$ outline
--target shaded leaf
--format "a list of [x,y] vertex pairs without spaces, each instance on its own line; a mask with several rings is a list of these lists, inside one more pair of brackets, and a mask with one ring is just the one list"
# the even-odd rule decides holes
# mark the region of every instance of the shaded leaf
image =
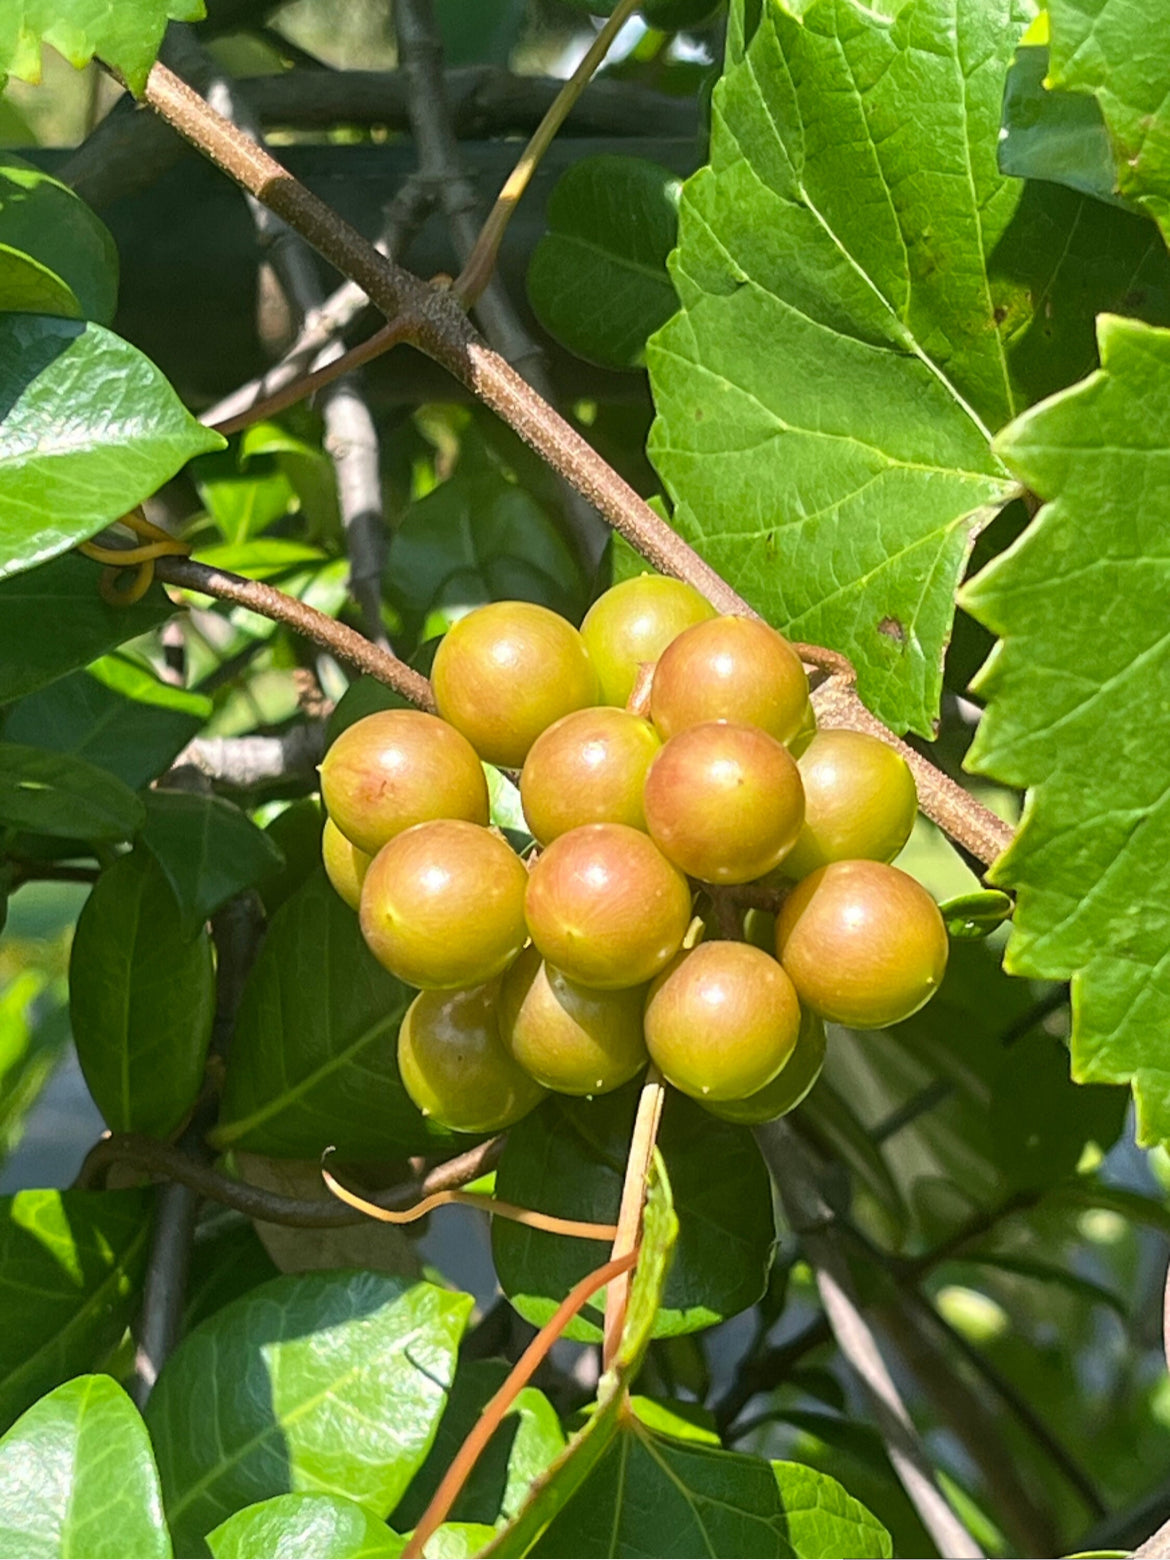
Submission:
[[[750,1130],[719,1121],[673,1090],[668,1092],[658,1144],[671,1180],[680,1233],[663,1303],[654,1323],[654,1336],[666,1337],[708,1326],[749,1306],[763,1293],[775,1243],[771,1185]],[[600,1222],[615,1222],[639,1089],[637,1084],[593,1101],[554,1096],[511,1129],[497,1174],[497,1194],[505,1200],[565,1216]],[[539,1325],[545,1323],[573,1284],[606,1259],[604,1245],[495,1220],[492,1229],[492,1247],[501,1286],[522,1316]],[[565,1335],[591,1342],[600,1337],[598,1303],[585,1307]]]
[[221,436],[200,424],[185,408],[158,369],[135,348],[100,325],[29,314],[0,315],[0,576],[23,571],[86,539],[151,495],[193,455],[221,446]]
[[277,911],[245,987],[231,1048],[215,1141],[220,1148],[239,1147],[280,1157],[316,1159],[327,1146],[335,1145],[343,1158],[376,1159],[433,1148],[450,1138],[420,1114],[402,1088],[396,1061],[398,1024],[414,993],[379,966],[362,939],[357,920],[319,870]]
[[251,1222],[238,1215],[225,1214],[215,1225],[198,1228],[192,1248],[185,1297],[182,1332],[187,1332],[228,1304],[278,1276],[278,1270]]
[[1075,1171],[1086,1144],[1094,1141],[1104,1153],[1112,1147],[1123,1129],[1128,1099],[1126,1091],[1101,1085],[1079,1086],[1069,1076],[1069,1055],[1064,1042],[1037,1029],[1010,1049],[994,1081],[991,1101],[990,1128],[998,1166],[1012,1188],[1043,1189]]
[[118,259],[113,239],[102,222],[68,186],[11,152],[0,152],[0,311],[55,314],[93,319],[105,325],[111,322],[116,304]]
[[[0,1165],[15,1148],[22,1137],[27,1116],[64,1055],[70,1038],[64,1007],[52,1001],[46,988],[47,978],[41,969],[24,969],[0,991]],[[0,930],[3,930],[3,914],[0,910]]]
[[192,938],[185,933],[177,901],[163,873],[147,853],[135,849],[101,874],[79,918],[70,959],[70,1014],[79,1060],[92,1096],[112,1130],[145,1132],[166,1137],[178,1127],[194,1104],[202,1083],[215,1003],[215,979],[211,940],[205,929]]
[[301,1491],[345,1495],[378,1514],[390,1511],[426,1455],[445,1403],[459,1339],[473,1305],[471,1297],[381,1274],[344,1272],[282,1277],[226,1307],[191,1333],[167,1361],[147,1407],[147,1420],[156,1447],[167,1510],[181,1553],[205,1554],[204,1535],[241,1507],[276,1494]]
[[548,228],[533,253],[526,278],[530,304],[545,329],[571,351],[591,362],[618,369],[642,364],[647,337],[670,317],[678,303],[667,270],[667,259],[676,242],[681,182],[673,172],[645,159],[608,154],[578,159],[563,173],[550,193],[546,209]]
[[160,585],[154,585],[141,600],[128,606],[113,606],[103,601],[98,590],[100,567],[83,556],[65,553],[31,571],[0,580],[0,704],[50,683],[165,621],[175,610]]
[[1090,95],[1050,90],[1044,83],[1049,70],[1049,52],[1047,46],[1031,45],[1019,48],[1007,75],[1003,108],[1003,129],[998,150],[1001,171],[1015,177],[1054,181],[1102,200],[1128,207],[1116,194],[1116,170],[1111,143],[1099,103]]
[[0,1441],[0,1556],[45,1560],[55,1557],[109,1557],[113,1560],[168,1560],[173,1552],[163,1516],[157,1469],[144,1423],[123,1389],[108,1376],[90,1375],[66,1383],[31,1407]]
[[42,38],[78,69],[96,55],[123,72],[132,91],[141,92],[169,19],[192,22],[205,16],[203,0],[118,0],[117,4],[92,5],[91,0],[7,0],[4,16],[0,21],[0,76],[9,73],[31,82],[39,82]]
[[207,1543],[215,1560],[285,1560],[299,1560],[310,1555],[317,1560],[380,1560],[401,1555],[405,1541],[363,1507],[341,1495],[311,1494],[285,1494],[242,1508],[207,1535]]
[[1170,19],[1161,7],[1157,15],[1133,0],[1049,0],[1050,48],[1049,79],[1053,87],[1095,94],[1112,140],[1118,189],[1150,213],[1170,240],[1170,109],[1166,89],[1170,74]]
[[[554,1409],[542,1392],[528,1386],[518,1394],[508,1414],[479,1459],[450,1513],[452,1520],[491,1525],[516,1516],[531,1484],[565,1447],[565,1437]],[[479,1360],[460,1363],[432,1449],[391,1518],[394,1528],[405,1533],[416,1525],[460,1446],[474,1427],[485,1405],[508,1377],[509,1367],[504,1361]]]
[[146,821],[140,841],[159,864],[177,899],[183,933],[188,936],[234,895],[268,877],[283,865],[283,856],[275,842],[235,805],[215,795],[155,789],[146,796]]
[[128,840],[140,828],[146,816],[142,801],[120,780],[84,760],[5,741],[0,744],[0,824],[57,837],[90,841]]
[[0,1425],[7,1426],[43,1393],[74,1375],[98,1366],[118,1341],[139,1303],[139,1286],[145,1269],[153,1201],[151,1193],[135,1190],[101,1192],[30,1190],[0,1199],[0,1407]]
[[[6,715],[3,726],[4,740],[24,743],[75,756],[108,771],[135,790],[163,773],[211,713],[211,700],[164,683],[139,664],[116,655],[101,658],[88,667],[61,678],[19,701]],[[40,571],[18,579],[35,579]]]
[[1018,543],[981,573],[964,594],[968,609],[1004,640],[979,682],[990,702],[968,762],[1008,784],[1033,787],[1015,843],[993,868],[993,881],[1019,891],[1006,962],[1014,973],[1073,980],[1072,1072],[1080,1082],[1135,1082],[1143,1141],[1170,1137],[1170,989],[1165,980],[1170,923],[1162,866],[1170,850],[1170,801],[1165,788],[1165,753],[1170,742],[1170,711],[1148,694],[1170,679],[1170,652],[1163,627],[1170,611],[1170,573],[1165,550],[1150,541],[1170,511],[1170,332],[1106,317],[1100,323],[1102,369],[1080,385],[1025,414],[1000,437],[1004,456],[1036,492],[1049,501]]

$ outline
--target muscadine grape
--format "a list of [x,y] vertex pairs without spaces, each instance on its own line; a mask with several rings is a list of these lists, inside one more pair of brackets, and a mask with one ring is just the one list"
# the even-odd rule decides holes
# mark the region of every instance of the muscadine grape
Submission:
[[662,654],[655,670],[651,691],[651,719],[665,740],[693,726],[724,719],[756,726],[783,743],[797,735],[805,718],[809,689],[803,664],[788,642],[769,625],[748,617],[726,616],[701,623],[680,634]]
[[743,1125],[755,1125],[778,1118],[795,1108],[808,1094],[818,1079],[823,1068],[826,1050],[825,1025],[818,1015],[806,1010],[802,1014],[798,1037],[794,1049],[776,1077],[761,1089],[741,1100],[716,1101],[705,1098],[702,1102],[705,1108],[721,1119]]
[[798,883],[781,908],[777,924],[777,953],[804,1004],[827,1019],[857,1029],[879,1028],[902,1021],[922,1007],[940,985],[947,963],[948,941],[944,923],[934,900],[918,882],[900,869],[883,863],[860,860],[829,863]]
[[441,641],[430,672],[439,713],[464,735],[484,759],[496,765],[520,766],[538,735],[563,715],[599,702],[598,679],[580,633],[571,623],[544,607],[516,600],[480,606],[455,623]]
[[528,876],[524,865],[502,838],[487,829],[460,820],[441,820],[419,825],[396,836],[375,857],[367,871],[360,900],[360,923],[365,940],[379,962],[400,980],[422,988],[447,989],[477,985],[502,972],[526,942],[524,899]]
[[415,998],[403,1018],[398,1037],[398,1066],[406,1091],[422,1113],[454,1131],[482,1133],[499,1131],[520,1119],[538,1104],[546,1092],[514,1061],[500,1038],[497,1008],[498,989],[494,982],[472,988],[448,992],[423,991]]
[[521,799],[526,819],[534,837],[544,845],[575,827],[598,822],[616,822],[644,830],[643,789],[648,769],[662,744],[650,723],[623,710],[600,706],[566,715],[538,737],[525,760],[520,783]]
[[785,747],[756,726],[721,721],[690,727],[670,739],[651,765],[644,789],[645,816],[650,835],[669,860],[689,875],[717,884],[740,884],[756,879],[775,868],[797,840],[805,810],[798,767]]
[[831,861],[866,859],[889,863],[908,840],[917,812],[917,793],[913,776],[903,757],[890,746],[870,734],[842,729],[818,731],[798,761],[805,794],[805,821],[797,841],[784,863],[784,874],[799,879]]
[[415,824],[439,818],[457,818],[484,825],[489,819],[489,798],[485,775],[474,749],[454,727],[433,715],[413,710],[387,710],[368,715],[345,729],[330,747],[320,767],[322,794],[328,814],[342,834],[368,855],[373,855],[392,837]]
[[362,885],[372,857],[359,849],[327,817],[321,837],[321,853],[326,873],[334,889],[351,909],[358,910]]
[[668,1081],[683,1092],[701,1100],[734,1100],[750,1096],[770,1082],[787,1062],[796,1043],[802,1017],[793,984],[779,964],[761,950],[743,942],[709,941],[680,956],[652,985],[644,1014],[645,1039],[651,1057]]
[[691,919],[691,894],[686,878],[668,861],[645,834],[622,824],[594,824],[575,829],[555,839],[541,854],[529,877],[525,907],[531,938],[544,957],[573,980],[602,990],[642,985],[659,972],[681,945]]
[[664,650],[685,629],[716,616],[714,608],[694,588],[681,581],[654,575],[644,575],[618,583],[599,597],[587,613],[580,629],[600,679],[602,699],[606,704],[624,706],[629,699],[641,664],[656,662]]
[[537,948],[527,947],[501,979],[499,1008],[501,1038],[515,1061],[544,1087],[570,1095],[599,1095],[610,1091],[631,1079],[647,1062],[642,1023],[645,990],[641,987],[604,991],[580,985],[542,959]]

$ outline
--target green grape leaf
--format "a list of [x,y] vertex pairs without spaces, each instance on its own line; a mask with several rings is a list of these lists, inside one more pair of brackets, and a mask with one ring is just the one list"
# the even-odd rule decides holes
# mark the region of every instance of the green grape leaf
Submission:
[[116,305],[118,261],[115,243],[103,223],[68,186],[11,152],[0,152],[0,311],[56,314],[111,323]]
[[[65,1053],[70,1039],[64,1006],[53,1001],[53,985],[44,969],[23,969],[0,992],[0,1166],[23,1137],[27,1117]],[[0,873],[0,896],[4,895],[3,877]],[[0,932],[3,928],[3,912],[0,908]]]
[[[212,712],[212,703],[206,697],[163,683],[141,665],[117,655],[107,656],[21,699],[7,713],[2,726],[4,740],[35,746],[81,759],[109,772],[135,790],[163,773]],[[35,579],[36,573],[19,579]]]
[[117,1556],[129,1560],[170,1560],[172,1548],[162,1508],[159,1480],[151,1445],[141,1417],[122,1387],[106,1375],[86,1375],[65,1383],[31,1407],[0,1441],[0,1556],[50,1560],[54,1557]]
[[397,1028],[413,993],[382,968],[364,944],[356,918],[319,871],[277,911],[245,987],[230,1051],[219,1122],[212,1139],[221,1148],[238,1147],[278,1157],[316,1159],[327,1146],[335,1145],[343,1159],[382,1159],[389,1155],[432,1150],[450,1138],[421,1115],[405,1093],[397,1070]]
[[1131,0],[1049,0],[1050,52],[1048,79],[1053,88],[1094,94],[1111,137],[1119,191],[1153,216],[1170,240],[1170,104],[1166,89],[1170,74],[1170,15],[1164,5],[1151,9]]
[[1170,802],[1165,785],[1165,754],[1170,743],[1170,711],[1155,691],[1170,681],[1170,652],[1164,626],[1170,609],[1170,569],[1155,530],[1170,511],[1170,332],[1107,316],[1099,324],[1102,368],[1082,383],[1021,416],[998,440],[1002,456],[1047,503],[1021,539],[966,587],[963,604],[1003,641],[979,681],[989,703],[968,762],[1007,784],[1031,787],[1022,826],[991,880],[1019,893],[1005,962],[1014,974],[1073,980],[1073,1075],[1081,1082],[1134,1082],[1142,1141],[1170,1140],[1170,993],[1164,976],[1170,945],[1170,909],[1165,896],[1164,863],[1170,850]]
[[472,1297],[370,1271],[285,1275],[222,1309],[187,1336],[164,1366],[145,1416],[156,1448],[167,1511],[181,1553],[205,1554],[204,1536],[241,1507],[274,1495],[296,1492],[345,1495],[377,1514],[386,1514],[401,1497],[431,1444],[454,1372],[457,1346],[473,1305]]
[[[707,1327],[752,1305],[764,1291],[775,1240],[770,1180],[750,1130],[719,1121],[673,1090],[669,1092],[658,1141],[671,1182],[680,1235],[664,1299],[654,1323],[654,1336],[667,1337]],[[497,1195],[508,1201],[564,1216],[599,1222],[615,1222],[638,1092],[637,1084],[593,1101],[554,1096],[511,1130],[497,1174]],[[492,1247],[501,1286],[519,1312],[529,1321],[543,1325],[572,1286],[606,1258],[602,1244],[550,1234],[497,1219],[492,1226]],[[566,1336],[592,1342],[600,1337],[598,1305],[587,1306],[567,1329]]]
[[677,239],[680,181],[672,171],[645,159],[608,154],[578,159],[560,176],[547,202],[548,232],[539,240],[528,267],[527,288],[531,307],[546,330],[577,356],[605,367],[630,368],[643,364],[647,337],[669,319],[678,303],[667,269],[667,259]]
[[94,1100],[112,1131],[140,1131],[164,1138],[175,1130],[193,1107],[202,1084],[215,1004],[214,962],[210,937],[204,928],[191,938],[185,933],[179,907],[169,883],[150,855],[136,848],[102,873],[78,920],[70,961],[70,1014],[79,1062]]
[[619,1432],[628,1388],[640,1368],[653,1334],[678,1235],[678,1222],[674,1213],[671,1189],[662,1157],[656,1150],[645,1208],[639,1258],[630,1286],[626,1320],[611,1366],[600,1382],[597,1405],[560,1455],[534,1482],[522,1509],[482,1551],[484,1555],[518,1557],[530,1554],[533,1545],[594,1470]]
[[343,1496],[332,1494],[285,1494],[242,1508],[206,1536],[214,1560],[260,1560],[264,1557],[313,1557],[317,1560],[380,1560],[401,1555],[405,1541],[359,1504]]
[[655,1434],[634,1417],[627,1417],[602,1459],[529,1553],[541,1557],[591,1555],[616,1557],[637,1554],[665,1556],[728,1555],[747,1557],[835,1556],[872,1560],[893,1554],[889,1535],[870,1513],[827,1476],[800,1465],[780,1463]]
[[142,825],[146,815],[142,800],[120,780],[85,760],[4,741],[0,745],[0,825],[59,837],[89,841],[118,841],[130,839]]
[[179,907],[182,934],[189,937],[218,909],[234,895],[268,877],[283,865],[283,856],[273,839],[256,825],[237,807],[221,797],[153,788],[146,796],[146,821],[139,843],[154,856],[171,886]]
[[98,1366],[116,1344],[138,1307],[147,1257],[153,1199],[149,1192],[126,1190],[103,1192],[45,1190],[23,1191],[0,1200],[0,1426],[5,1428],[43,1393],[78,1373]]
[[6,703],[49,684],[103,655],[108,651],[164,623],[175,610],[160,585],[153,585],[141,600],[126,607],[103,602],[98,590],[100,567],[83,556],[65,553],[31,571],[0,580],[0,703]]
[[7,73],[32,83],[40,80],[42,38],[79,69],[95,55],[121,71],[132,91],[140,94],[169,20],[193,22],[205,17],[204,0],[118,0],[114,5],[105,0],[7,0],[0,22],[0,77]]
[[1068,1050],[1062,1041],[1038,1029],[1009,1049],[993,1081],[989,1123],[997,1165],[1012,1189],[1041,1190],[1074,1173],[1087,1143],[1095,1143],[1104,1154],[1121,1136],[1128,1100],[1126,1090],[1102,1085],[1078,1085],[1070,1079]]
[[151,495],[192,456],[223,444],[222,436],[201,425],[186,409],[159,370],[135,348],[100,325],[31,314],[0,315],[0,576],[24,571],[86,539]]
[[1045,84],[1049,69],[1048,46],[1030,45],[1019,48],[1007,75],[1003,107],[1003,123],[997,158],[1001,171],[1014,177],[1055,181],[1109,203],[1131,208],[1115,194],[1117,173],[1109,134],[1097,99],[1081,93],[1054,91]]
[[[518,1394],[505,1419],[485,1449],[451,1511],[452,1520],[491,1526],[516,1516],[532,1483],[564,1449],[565,1437],[554,1409],[542,1392],[528,1386]],[[429,1455],[390,1520],[398,1532],[414,1529],[462,1443],[474,1427],[486,1405],[510,1373],[507,1363],[499,1360],[473,1360],[461,1364],[456,1374],[449,1400]]]
[[1166,256],[1151,249],[1149,226],[1054,185],[1023,185],[999,173],[995,158],[1004,77],[1029,9],[1019,0],[907,0],[892,21],[854,0],[812,0],[798,7],[764,6],[744,51],[742,0],[732,10],[728,64],[713,99],[711,162],[685,185],[672,274],[683,306],[646,349],[657,409],[649,450],[675,503],[674,524],[758,609],[793,637],[835,646],[853,658],[863,699],[891,726],[931,733],[958,583],[974,534],[1013,490],[1012,477],[990,446],[990,434],[1025,405],[1091,369],[1093,312],[1122,306],[1138,272],[1156,315],[1166,305]]
[[228,1215],[222,1223],[198,1228],[191,1253],[181,1333],[185,1334],[228,1304],[277,1277],[279,1272],[251,1222],[227,1222]]

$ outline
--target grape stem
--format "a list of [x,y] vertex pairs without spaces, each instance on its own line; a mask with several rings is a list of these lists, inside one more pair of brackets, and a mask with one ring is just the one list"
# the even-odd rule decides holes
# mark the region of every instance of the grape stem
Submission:
[[[526,441],[660,572],[689,582],[721,613],[756,615],[748,603],[645,503],[615,470],[474,330],[454,290],[428,284],[385,257],[355,229],[289,173],[266,149],[257,146],[163,65],[154,64],[143,95],[150,107],[245,190],[270,208],[348,278],[361,286],[393,326],[393,333],[437,361]],[[818,718],[825,725],[869,731],[901,752],[915,775],[922,810],[956,842],[987,866],[1011,844],[1012,829],[869,714],[856,692],[853,668],[838,652],[818,646],[795,645],[805,662],[830,675],[813,696]]]

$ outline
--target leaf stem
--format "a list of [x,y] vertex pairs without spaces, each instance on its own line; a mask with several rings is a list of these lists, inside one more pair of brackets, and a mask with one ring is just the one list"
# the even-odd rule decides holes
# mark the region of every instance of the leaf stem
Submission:
[[479,1419],[451,1463],[403,1552],[403,1560],[415,1560],[422,1555],[426,1543],[446,1518],[476,1463],[518,1395],[561,1335],[566,1325],[598,1290],[609,1284],[611,1293],[616,1281],[626,1276],[636,1263],[638,1252],[636,1248],[592,1271],[576,1285],[525,1350],[503,1384],[482,1411]]
[[[617,1226],[611,1256],[614,1261],[627,1257],[639,1244],[647,1187],[665,1096],[665,1087],[657,1068],[651,1064],[641,1090],[627,1160]],[[603,1372],[611,1368],[622,1336],[629,1296],[629,1278],[623,1276],[607,1290],[603,1332]]]

